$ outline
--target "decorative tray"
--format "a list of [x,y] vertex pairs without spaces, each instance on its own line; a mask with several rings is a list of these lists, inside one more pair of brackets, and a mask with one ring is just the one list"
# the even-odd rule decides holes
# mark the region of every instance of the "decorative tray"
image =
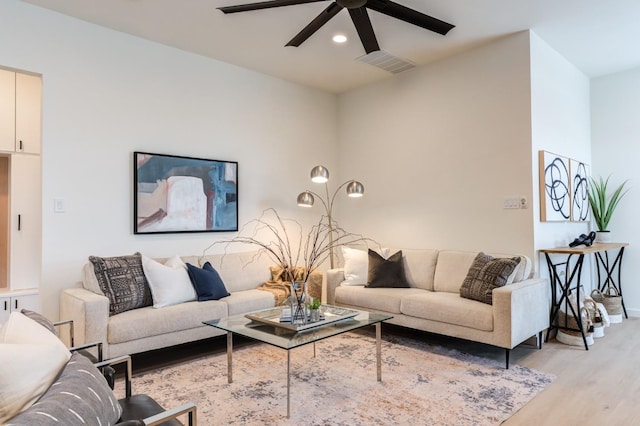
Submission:
[[296,331],[301,331],[337,322],[357,316],[361,312],[349,309],[328,305],[322,305],[320,309],[321,311],[321,316],[319,321],[311,322],[301,325],[291,325],[290,318],[283,317],[283,307],[278,307],[246,314],[245,317],[257,322]]

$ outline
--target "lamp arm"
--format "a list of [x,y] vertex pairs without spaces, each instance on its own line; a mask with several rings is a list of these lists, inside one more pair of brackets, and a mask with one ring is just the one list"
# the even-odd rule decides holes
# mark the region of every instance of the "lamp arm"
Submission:
[[307,190],[305,191],[311,194],[321,201],[328,215],[330,212],[330,207],[324,200],[322,196],[315,192],[310,190]]
[[[335,198],[340,190],[341,189],[350,183],[353,180],[348,180],[342,184],[334,191],[333,195],[330,200],[328,212],[332,210]],[[329,196],[328,187],[326,183],[325,184],[327,191],[327,200],[329,200]]]

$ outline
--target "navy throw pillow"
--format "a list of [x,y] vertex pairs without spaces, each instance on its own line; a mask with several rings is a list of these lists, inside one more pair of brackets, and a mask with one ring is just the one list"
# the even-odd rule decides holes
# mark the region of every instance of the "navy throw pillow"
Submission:
[[212,266],[210,262],[206,262],[202,268],[186,263],[189,276],[194,287],[198,297],[198,301],[217,300],[230,295],[218,273]]

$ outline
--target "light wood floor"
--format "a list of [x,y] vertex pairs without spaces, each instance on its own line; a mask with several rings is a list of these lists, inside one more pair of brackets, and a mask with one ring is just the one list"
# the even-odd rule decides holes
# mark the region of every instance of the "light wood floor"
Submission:
[[[631,318],[605,329],[605,337],[597,339],[587,352],[583,347],[568,346],[553,340],[545,343],[540,351],[532,345],[522,345],[511,351],[511,365],[517,364],[555,375],[555,381],[502,425],[509,426],[531,425],[540,426],[640,426],[640,318]],[[134,374],[179,361],[183,361],[212,353],[223,352],[225,347],[224,339],[217,338],[176,348],[134,355]],[[484,356],[504,362],[504,350],[486,345],[420,332],[385,324],[383,328],[383,334],[394,334],[410,336],[480,356]],[[237,338],[236,344],[252,344]]]
[[579,347],[568,346],[553,340],[543,345],[543,350],[516,348],[512,353],[512,361],[517,364],[556,375],[556,380],[504,424],[508,426],[519,425],[588,425],[607,426],[640,425],[640,318],[628,318],[620,324],[613,324],[605,330],[605,336],[595,340],[594,344],[587,351]]

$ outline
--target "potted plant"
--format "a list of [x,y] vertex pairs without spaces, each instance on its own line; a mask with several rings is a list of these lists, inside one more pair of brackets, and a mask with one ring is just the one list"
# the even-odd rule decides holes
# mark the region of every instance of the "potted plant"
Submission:
[[614,212],[623,196],[627,193],[628,189],[624,190],[627,180],[626,180],[616,188],[609,197],[607,193],[610,176],[605,179],[599,176],[598,180],[591,178],[591,184],[589,187],[588,196],[594,221],[598,230],[596,241],[601,242],[605,242],[610,241],[608,225]]

